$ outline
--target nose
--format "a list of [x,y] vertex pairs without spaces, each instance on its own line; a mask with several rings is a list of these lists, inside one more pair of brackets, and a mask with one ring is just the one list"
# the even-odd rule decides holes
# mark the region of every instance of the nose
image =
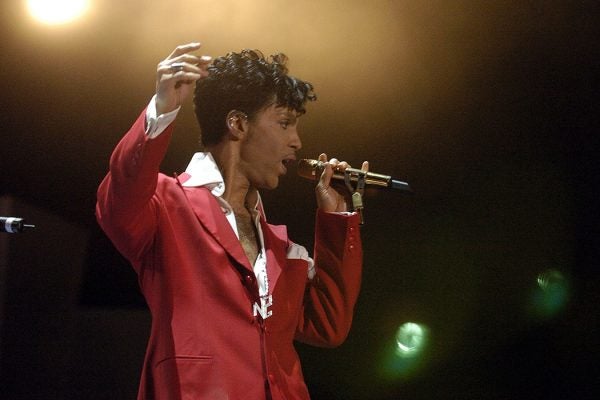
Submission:
[[300,150],[302,147],[302,143],[297,129],[294,129],[291,136],[289,145],[296,151]]

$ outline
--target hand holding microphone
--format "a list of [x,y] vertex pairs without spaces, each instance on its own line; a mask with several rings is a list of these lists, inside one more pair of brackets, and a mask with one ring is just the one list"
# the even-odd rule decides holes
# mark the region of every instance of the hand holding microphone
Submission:
[[[319,181],[316,187],[316,192],[317,204],[320,209],[327,212],[344,212],[349,211],[348,204],[351,202],[349,193],[345,191],[341,192],[332,187],[331,183],[331,179],[336,179],[335,176],[350,168],[349,164],[344,161],[340,162],[335,157],[327,162],[327,155],[323,153],[319,156],[319,160],[313,160],[314,168],[307,166],[306,160],[300,160],[298,164],[298,173],[300,176]],[[367,161],[364,161],[362,167],[363,174],[368,171],[369,165]]]
[[[303,159],[299,160],[297,166],[297,172],[299,176],[313,180],[319,179],[316,189],[317,203],[320,209],[330,212],[339,212],[348,211],[348,204],[352,203],[352,209],[360,215],[360,224],[364,225],[364,209],[362,197],[365,186],[372,186],[382,188],[388,188],[413,193],[408,183],[394,179],[390,176],[369,172],[369,163],[364,161],[360,170],[352,168],[347,162],[340,162],[336,159],[332,159],[328,163],[326,154],[320,154],[319,160]],[[343,180],[348,190],[343,194],[331,187],[331,179]]]

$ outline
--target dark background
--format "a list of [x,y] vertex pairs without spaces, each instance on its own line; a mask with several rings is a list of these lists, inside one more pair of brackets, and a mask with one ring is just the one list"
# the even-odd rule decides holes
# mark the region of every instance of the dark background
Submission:
[[[600,393],[598,233],[595,188],[598,182],[598,7],[595,1],[264,1],[95,1],[92,11],[77,23],[51,28],[31,21],[20,0],[1,2],[0,214],[21,216],[38,225],[34,232],[0,237],[0,289],[1,391],[3,399],[57,398],[134,399],[150,321],[137,289],[135,275],[96,226],[93,213],[96,187],[106,172],[110,152],[153,94],[156,64],[179,43],[203,41],[203,53],[215,56],[252,47],[269,54],[283,50],[290,58],[291,73],[314,83],[319,99],[301,120],[303,147],[300,157],[313,158],[323,151],[359,165],[363,159],[371,160],[371,169],[410,182],[414,196],[379,191],[366,197],[364,282],[351,334],[343,346],[332,351],[299,346],[308,385],[315,399],[589,399]],[[289,174],[276,191],[263,194],[270,222],[287,224],[293,240],[311,246],[314,203],[311,183]],[[183,170],[197,146],[198,133],[190,103],[185,105],[178,119],[176,134],[162,168],[167,173]],[[396,329],[409,320],[429,328],[428,346],[417,359],[391,362]],[[544,314],[535,306],[536,278],[546,271],[559,271],[567,296],[554,313]]]

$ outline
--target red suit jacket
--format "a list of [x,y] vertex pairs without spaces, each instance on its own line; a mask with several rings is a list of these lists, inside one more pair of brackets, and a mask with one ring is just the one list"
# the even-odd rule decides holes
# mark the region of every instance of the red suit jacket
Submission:
[[211,399],[308,399],[309,395],[292,341],[297,340],[317,346],[337,346],[344,341],[349,331],[361,281],[362,253],[357,216],[317,212],[314,256],[317,275],[310,281],[307,276],[307,260],[285,258],[289,242],[285,226],[272,226],[261,216],[267,261],[267,270],[273,298],[272,316],[263,320],[260,315],[254,316],[253,305],[258,299],[258,288],[253,270],[234,232],[215,198],[205,187],[182,187],[180,180],[159,173],[159,166],[165,154],[173,129],[171,125],[155,139],[148,139],[144,132],[146,113],[142,114],[112,153],[109,172],[99,187],[96,211],[98,222],[117,248],[131,263],[138,275],[139,283],[152,315],[152,325],[137,399]]

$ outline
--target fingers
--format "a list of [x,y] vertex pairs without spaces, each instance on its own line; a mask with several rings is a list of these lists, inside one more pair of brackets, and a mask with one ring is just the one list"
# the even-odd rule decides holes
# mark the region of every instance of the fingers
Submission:
[[[333,170],[342,171],[346,170],[348,168],[352,168],[348,162],[344,161],[340,161],[336,158],[332,158],[329,160],[327,160],[327,154],[323,153],[319,155],[318,160],[331,166]],[[363,171],[368,172],[369,168],[369,161],[363,161],[361,169]]]
[[340,161],[336,158],[327,159],[327,155],[325,153],[321,153],[318,158],[319,161],[323,163],[323,171],[320,177],[319,185],[324,188],[329,187],[331,183],[331,180],[334,174],[334,171],[344,171],[348,168],[350,168],[350,164],[345,161]]
[[184,44],[177,46],[169,56],[168,59],[171,59],[179,56],[183,54],[191,52],[199,49],[202,45],[201,43],[197,42],[192,42],[190,43]]
[[[323,163],[323,171],[316,186],[317,203],[319,208],[325,211],[338,211],[336,212],[348,211],[349,206],[352,202],[350,198],[352,189],[344,185],[341,181],[333,184],[332,179],[335,171],[343,172],[351,167],[349,163],[345,161],[340,161],[336,158],[329,159],[325,153],[319,155],[318,160]],[[364,161],[361,167],[361,171],[368,172],[369,168],[369,161]],[[352,174],[356,174],[356,170],[351,170]]]
[[159,63],[158,68],[158,73],[173,73],[182,71],[187,72],[192,72],[203,75],[207,75],[207,69],[212,60],[211,56],[203,56],[199,57],[189,54],[185,54],[174,58],[167,59]]
[[174,84],[176,88],[183,83],[190,84],[200,79],[208,76],[208,72],[207,68],[209,62],[202,60],[198,62],[194,60],[183,62],[172,62],[168,64],[164,63],[159,64],[157,71],[158,73],[158,78],[161,83],[169,83]]
[[362,171],[367,172],[369,171],[369,162],[367,161],[363,161],[361,169]]
[[178,46],[168,57],[159,63],[157,67],[156,97],[156,110],[159,115],[173,110],[180,106],[193,90],[193,83],[202,78],[208,76],[208,68],[213,59],[209,56],[198,56],[191,53],[200,49],[201,44],[195,42]]
[[320,187],[329,187],[331,179],[333,175],[333,167],[331,163],[327,161],[327,156],[325,153],[321,153],[318,158],[319,161],[323,163],[323,171],[320,177],[319,182]]
[[199,44],[195,43],[178,46],[167,58],[158,64],[157,71],[159,81],[170,81],[190,83],[208,75],[208,67],[212,61],[212,57],[208,56],[197,56],[189,52],[199,49]]

